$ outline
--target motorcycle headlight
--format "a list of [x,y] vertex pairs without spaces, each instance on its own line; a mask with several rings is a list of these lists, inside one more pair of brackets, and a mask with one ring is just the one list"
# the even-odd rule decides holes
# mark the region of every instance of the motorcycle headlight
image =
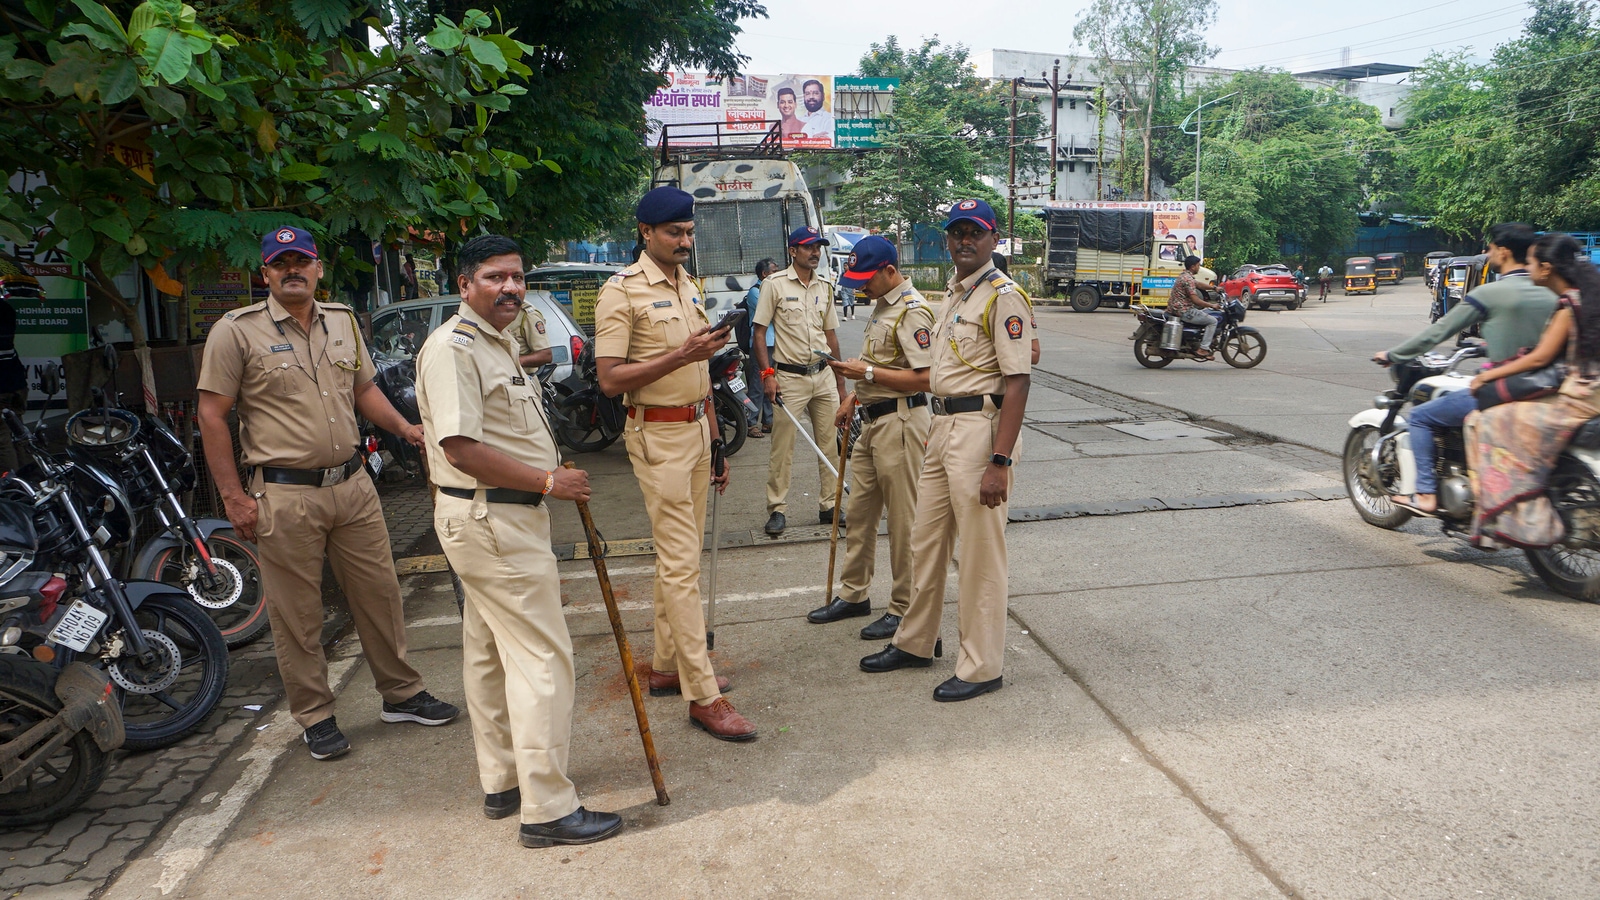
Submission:
[[1388,393],[1380,393],[1374,397],[1373,404],[1374,408],[1381,410],[1386,410],[1390,408],[1393,401],[1391,397]]

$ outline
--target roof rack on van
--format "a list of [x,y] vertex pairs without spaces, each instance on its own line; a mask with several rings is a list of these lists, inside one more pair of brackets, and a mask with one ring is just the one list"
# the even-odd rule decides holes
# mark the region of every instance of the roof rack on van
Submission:
[[742,158],[763,159],[786,159],[788,154],[782,144],[779,120],[756,120],[745,122],[716,122],[663,124],[659,141],[659,164],[666,165],[702,161]]

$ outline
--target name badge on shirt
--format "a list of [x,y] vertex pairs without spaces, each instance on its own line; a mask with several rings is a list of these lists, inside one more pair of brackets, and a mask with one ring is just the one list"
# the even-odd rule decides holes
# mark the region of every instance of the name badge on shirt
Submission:
[[657,301],[652,304],[654,308],[664,308],[671,307],[674,303],[671,301],[661,300],[663,301]]
[[286,344],[272,345],[269,351],[274,353],[279,352],[287,352],[293,349],[292,344],[284,343]]
[[518,386],[522,386],[526,384],[525,378],[521,376],[516,376],[511,379],[511,384]]

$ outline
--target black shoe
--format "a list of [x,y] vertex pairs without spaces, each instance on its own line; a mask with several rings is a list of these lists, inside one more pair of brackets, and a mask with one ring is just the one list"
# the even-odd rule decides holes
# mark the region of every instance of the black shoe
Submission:
[[618,814],[589,811],[580,806],[576,811],[560,819],[540,824],[522,824],[519,831],[519,840],[523,847],[533,848],[598,842],[612,836],[620,830],[623,822]]
[[915,656],[902,650],[890,642],[883,651],[865,657],[860,660],[860,668],[864,671],[877,673],[886,672],[908,667],[927,668],[931,666],[932,659]]
[[312,757],[317,760],[325,760],[341,756],[350,750],[350,744],[338,727],[332,716],[305,729],[303,739],[310,749]]
[[965,681],[957,677],[951,677],[933,690],[933,699],[940,702],[953,702],[967,700],[1002,688],[1003,676],[987,681],[974,683]]
[[849,618],[869,616],[871,611],[870,601],[853,602],[847,602],[836,596],[830,603],[807,614],[807,620],[814,624],[825,624]]
[[901,621],[902,617],[886,613],[879,619],[860,630],[860,637],[864,640],[879,640],[891,638],[896,632]]
[[520,787],[514,787],[506,791],[488,794],[484,796],[483,812],[486,817],[492,820],[502,819],[516,813],[520,810]]
[[846,523],[844,512],[836,507],[819,511],[819,515],[818,519],[820,524],[833,524],[836,512],[838,516],[838,524],[841,530],[845,527]]
[[786,517],[782,512],[773,511],[764,527],[765,533],[770,536],[779,536],[786,528]]
[[386,702],[382,705],[381,720],[386,723],[414,722],[422,725],[433,726],[443,725],[451,721],[459,715],[460,710],[455,706],[435,698],[425,690],[404,701],[394,704]]

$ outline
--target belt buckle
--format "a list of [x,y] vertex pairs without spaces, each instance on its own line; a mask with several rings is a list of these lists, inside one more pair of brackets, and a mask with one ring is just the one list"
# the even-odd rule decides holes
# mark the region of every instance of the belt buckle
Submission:
[[343,482],[347,478],[345,466],[341,466],[325,469],[322,472],[321,487],[328,487],[335,486]]
[[946,415],[942,397],[934,396],[929,399],[933,412],[937,415]]

